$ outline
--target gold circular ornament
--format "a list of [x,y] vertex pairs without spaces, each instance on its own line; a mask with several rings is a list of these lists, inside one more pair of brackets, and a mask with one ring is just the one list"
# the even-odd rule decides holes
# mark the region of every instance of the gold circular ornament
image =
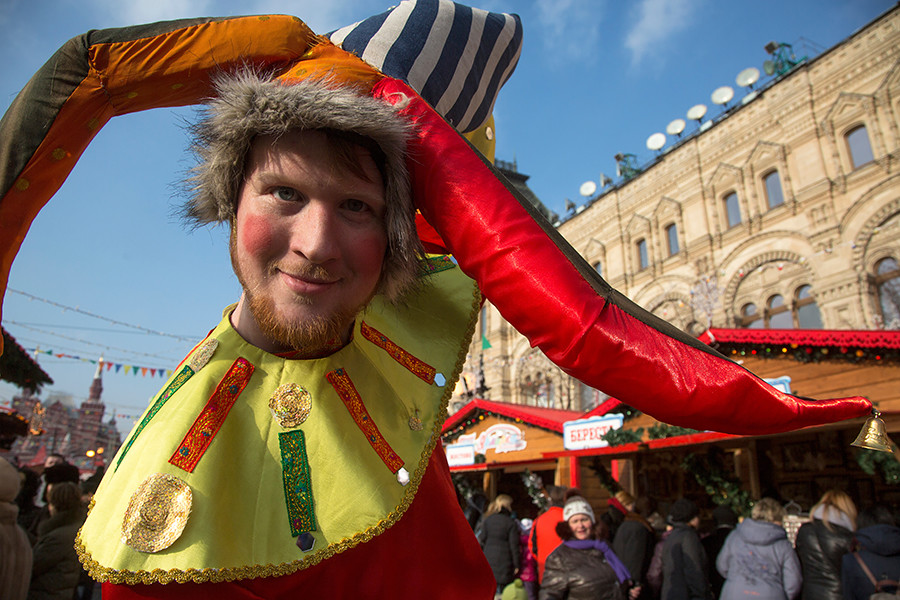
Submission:
[[188,485],[178,477],[161,473],[154,473],[141,483],[131,497],[122,525],[122,540],[124,544],[140,552],[154,553],[169,547],[181,536],[189,516],[192,502],[192,493]]
[[413,431],[421,431],[424,426],[422,421],[418,417],[414,415],[409,417],[408,424],[409,428]]
[[312,398],[310,393],[300,385],[295,383],[282,384],[275,392],[268,403],[279,423],[283,428],[299,427],[308,417],[311,410]]

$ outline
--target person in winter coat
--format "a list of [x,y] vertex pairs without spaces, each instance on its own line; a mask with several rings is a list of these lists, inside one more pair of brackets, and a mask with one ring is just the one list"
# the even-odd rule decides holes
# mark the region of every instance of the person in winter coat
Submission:
[[799,594],[802,583],[800,562],[781,524],[784,516],[784,509],[772,498],[763,498],[754,505],[749,519],[743,520],[728,537],[716,560],[716,567],[725,579],[721,592],[720,600],[735,600],[751,598],[765,598],[773,600],[791,600]]
[[48,494],[50,518],[40,525],[38,540],[34,548],[34,558],[31,583],[28,600],[72,600],[82,570],[74,546],[75,536],[85,519],[86,515],[81,499],[80,489],[76,484],[68,482],[50,484]]
[[802,525],[797,534],[795,544],[802,566],[803,575],[802,600],[841,600],[843,596],[841,584],[841,565],[843,555],[850,551],[856,522],[857,510],[852,500],[845,492],[838,490],[828,490],[810,511],[811,521]]
[[[890,511],[881,505],[864,510],[859,514],[858,527],[855,537],[859,561],[853,552],[844,555],[842,560],[841,579],[844,600],[867,600],[875,591],[875,586],[860,565],[859,560],[863,562],[877,581],[886,580],[900,581],[900,529]],[[896,588],[888,588],[882,591],[896,592]]]
[[538,586],[537,577],[537,565],[536,560],[531,550],[530,539],[534,522],[529,518],[524,518],[519,521],[521,531],[520,538],[520,566],[519,579],[523,582],[523,586],[528,600],[537,600]]
[[662,549],[662,579],[661,600],[708,600],[711,596],[709,585],[707,558],[697,531],[699,524],[699,509],[694,502],[686,498],[675,500],[670,509],[669,520],[673,527],[671,533],[667,536]]
[[13,502],[20,490],[22,479],[18,470],[4,458],[0,458],[0,598],[7,600],[24,600],[28,591],[32,560],[32,551],[31,544],[23,528],[17,522],[18,506]]
[[716,507],[713,511],[713,518],[715,522],[715,529],[706,536],[701,538],[710,566],[710,585],[715,598],[719,597],[725,580],[716,569],[712,567],[716,562],[718,556],[727,538],[737,526],[737,516],[731,508],[722,505]]
[[545,562],[550,553],[562,542],[556,532],[556,526],[563,518],[563,506],[565,502],[567,489],[561,486],[546,486],[546,493],[550,500],[551,506],[534,520],[530,540],[531,551],[537,561],[538,577],[538,582],[542,581]]
[[626,514],[631,510],[628,506],[633,507],[634,499],[628,492],[623,490],[618,492],[607,500],[608,507],[607,512],[602,514],[599,518],[607,525],[609,532],[609,539],[613,541],[620,525],[624,522]]
[[488,507],[479,535],[479,541],[496,580],[498,594],[502,592],[505,587],[515,579],[520,567],[520,551],[519,546],[520,530],[517,522],[511,515],[512,498],[508,495],[500,493]]
[[564,520],[558,523],[557,530],[563,541],[547,558],[539,596],[539,600],[625,600],[624,588],[630,588],[629,597],[636,598],[641,588],[631,586],[631,575],[603,538],[608,535],[605,524],[596,520],[592,508],[584,498],[576,496],[569,499],[563,509]]
[[640,598],[650,598],[651,589],[645,585],[647,571],[652,558],[656,541],[656,532],[644,516],[635,510],[637,502],[633,500],[625,504],[627,512],[613,539],[612,547],[615,553],[622,561],[628,569],[635,584],[641,585],[642,591]]

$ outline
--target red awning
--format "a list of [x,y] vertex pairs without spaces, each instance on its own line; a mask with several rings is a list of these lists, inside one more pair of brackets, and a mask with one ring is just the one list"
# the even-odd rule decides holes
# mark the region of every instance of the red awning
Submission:
[[900,349],[900,331],[880,330],[812,330],[790,329],[725,329],[711,328],[699,336],[699,340],[707,344],[793,344],[818,347],[837,347]]
[[445,422],[441,433],[445,433],[457,427],[470,417],[479,411],[488,412],[512,419],[519,419],[527,424],[562,433],[564,422],[581,418],[586,415],[579,411],[546,408],[486,400],[476,398],[452,415]]

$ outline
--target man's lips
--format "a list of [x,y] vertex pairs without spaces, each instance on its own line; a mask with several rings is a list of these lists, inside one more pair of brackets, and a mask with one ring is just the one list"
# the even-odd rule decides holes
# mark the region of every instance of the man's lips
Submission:
[[282,270],[278,270],[279,276],[290,289],[298,293],[310,293],[323,292],[332,288],[339,280],[339,278],[305,273],[290,273]]

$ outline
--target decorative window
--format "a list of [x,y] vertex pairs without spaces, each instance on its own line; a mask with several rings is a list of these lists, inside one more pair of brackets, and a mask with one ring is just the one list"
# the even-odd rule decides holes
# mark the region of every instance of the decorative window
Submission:
[[845,136],[845,138],[854,170],[874,160],[872,149],[866,127],[863,124],[850,130]]
[[668,244],[669,256],[673,256],[679,252],[679,244],[677,228],[674,223],[667,226],[665,230]]
[[779,174],[777,170],[773,170],[766,174],[763,178],[769,209],[774,208],[783,204],[784,200],[783,191]]
[[900,265],[892,256],[881,260],[875,266],[875,284],[883,321],[885,329],[900,329]]
[[741,309],[741,327],[745,328],[758,329],[764,328],[763,315],[758,312],[757,307],[754,303],[746,303]]
[[727,216],[728,226],[730,228],[740,224],[742,222],[738,196],[735,192],[731,192],[725,196],[724,201]]
[[649,265],[649,261],[647,243],[646,239],[642,239],[638,240],[636,244],[637,249],[639,266],[639,270],[645,270]]
[[793,310],[795,326],[801,329],[822,329],[823,325],[820,312],[814,297],[812,295],[812,287],[808,284],[800,287],[796,290]]
[[788,329],[793,328],[793,320],[789,306],[785,304],[783,296],[776,294],[769,298],[767,302],[767,306],[765,318],[767,328],[776,329]]

